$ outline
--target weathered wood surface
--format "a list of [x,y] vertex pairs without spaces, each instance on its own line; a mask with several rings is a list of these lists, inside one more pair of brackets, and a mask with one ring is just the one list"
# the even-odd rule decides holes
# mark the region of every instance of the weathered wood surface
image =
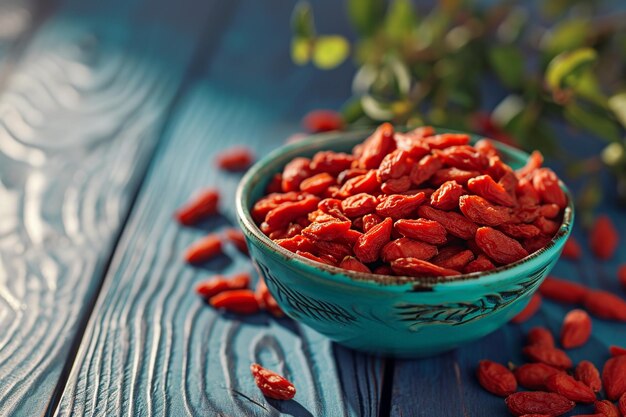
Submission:
[[[334,91],[326,83],[331,77],[312,69],[289,66],[288,49],[289,30],[287,24],[291,7],[278,1],[262,2],[242,1],[221,40],[219,52],[208,60],[206,71],[179,105],[166,132],[120,242],[57,411],[57,416],[80,415],[260,416],[277,415],[310,416],[377,416],[383,369],[381,361],[337,347],[318,334],[287,319],[277,320],[265,314],[243,317],[221,314],[205,305],[193,291],[195,284],[212,273],[254,272],[249,259],[227,246],[226,255],[200,268],[188,266],[181,260],[185,247],[208,231],[219,231],[235,223],[234,194],[240,175],[220,173],[212,163],[217,152],[236,143],[252,146],[260,157],[279,144],[297,127],[293,122],[311,103],[303,98],[323,90],[329,104],[335,105],[349,83],[349,71],[333,74]],[[197,228],[181,228],[170,216],[196,189],[214,185],[222,191],[222,216]],[[266,400],[254,384],[248,367],[256,360],[291,377],[299,390],[294,401],[281,403]]]
[[58,386],[67,362],[72,359],[72,343],[80,336],[109,257],[158,138],[163,120],[182,83],[205,26],[209,3],[198,4],[182,26],[165,1],[74,1],[61,4],[56,14],[39,29],[21,55],[0,96],[0,416],[32,416],[44,414]]

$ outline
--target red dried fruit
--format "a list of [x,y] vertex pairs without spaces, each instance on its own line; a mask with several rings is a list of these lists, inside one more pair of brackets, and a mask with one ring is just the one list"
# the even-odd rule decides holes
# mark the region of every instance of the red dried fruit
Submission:
[[297,254],[303,257],[316,262],[328,265],[335,266],[336,262],[333,260],[329,259],[326,257],[319,257],[309,252],[305,251],[297,250],[296,253]]
[[626,392],[626,355],[621,355],[619,356],[611,357],[604,365],[602,373],[602,382],[606,395],[609,400],[615,401]]
[[341,262],[339,266],[340,267],[345,269],[354,271],[358,272],[371,273],[371,270],[367,266],[362,263],[356,258],[352,256],[346,256]]
[[529,180],[525,179],[520,179],[517,185],[515,190],[519,206],[522,207],[530,207],[537,206],[540,202],[540,197],[538,193],[534,188]]
[[312,241],[308,238],[301,235],[297,235],[290,238],[281,239],[275,240],[278,245],[292,252],[302,251],[307,252],[314,250],[314,245]]
[[329,151],[322,151],[316,153],[311,160],[310,164],[310,168],[313,172],[320,173],[327,173],[334,177],[343,171],[349,169],[354,161],[354,157],[352,155],[345,153]]
[[283,317],[285,314],[269,291],[263,278],[259,277],[255,291],[255,296],[261,308],[265,309],[271,314],[276,317]]
[[544,327],[537,326],[530,329],[528,333],[527,338],[528,345],[542,345],[550,347],[555,347],[555,343],[554,338],[552,334],[549,330]]
[[561,345],[567,349],[579,347],[585,344],[591,335],[592,325],[591,319],[585,310],[576,309],[566,313],[561,330]]
[[564,192],[560,187],[558,178],[552,170],[548,168],[540,168],[533,174],[533,186],[538,193],[542,202],[547,203],[552,203],[557,205],[561,208],[565,208],[567,205],[567,198]]
[[597,392],[601,391],[602,387],[602,383],[599,372],[595,365],[589,361],[583,360],[576,366],[574,375],[576,379],[580,381],[590,388],[593,392]]
[[366,232],[368,231],[376,225],[380,223],[384,218],[376,214],[372,213],[368,214],[367,214],[362,218],[363,226],[363,231]]
[[476,231],[475,238],[476,244],[492,259],[499,263],[504,264],[512,263],[527,256],[528,252],[523,248],[519,242],[507,236],[501,232],[489,227],[481,227]]
[[440,159],[435,155],[426,155],[416,164],[414,164],[410,172],[409,176],[412,183],[418,186],[431,178],[443,165]]
[[390,240],[393,222],[391,218],[387,218],[375,226],[360,237],[354,247],[354,252],[357,258],[362,262],[367,263],[376,261],[379,257],[380,252],[383,246]]
[[532,238],[526,239],[521,244],[528,253],[533,253],[545,247],[552,241],[552,237],[546,235],[540,234]]
[[572,366],[572,362],[565,352],[559,349],[541,345],[531,345],[523,348],[523,353],[530,359],[535,362],[539,362],[561,369],[570,369]]
[[351,221],[346,221],[332,220],[321,223],[314,222],[302,230],[303,235],[313,240],[317,240],[332,241],[344,235],[351,228]]
[[475,148],[484,154],[489,157],[494,156],[498,156],[499,154],[498,150],[490,139],[489,139],[484,138],[477,141],[474,146]]
[[595,291],[588,291],[583,300],[583,305],[587,311],[600,318],[608,320],[615,320],[623,322],[626,322],[626,301],[615,295],[606,291],[597,290]]
[[513,393],[517,390],[517,382],[513,374],[509,369],[502,365],[488,360],[481,360],[477,370],[477,377],[479,382],[483,388],[492,393],[499,396],[505,397]]
[[288,226],[290,222],[294,221],[300,217],[305,216],[310,212],[316,209],[320,199],[314,196],[308,196],[301,200],[293,202],[286,202],[268,212],[265,218],[265,222],[269,228],[269,230],[276,230]]
[[295,397],[296,392],[296,388],[291,382],[280,375],[259,365],[260,364],[253,363],[250,368],[251,372],[256,384],[263,394],[266,397],[278,400],[289,400]]
[[216,235],[210,234],[199,240],[193,243],[185,252],[185,260],[190,263],[194,264],[206,262],[222,253],[221,239]]
[[[426,127],[422,128],[419,128],[411,132],[405,133],[395,133],[395,140],[397,149],[405,151],[414,159],[416,160],[430,152],[429,147],[424,143],[423,138],[426,136],[432,135],[433,131],[432,127]],[[421,132],[416,130],[421,129]]]
[[533,223],[540,231],[543,234],[551,236],[555,234],[559,230],[560,224],[551,220],[547,219],[544,217],[538,217]]
[[307,158],[297,157],[288,163],[283,170],[282,177],[282,188],[283,192],[298,191],[301,182],[310,176],[311,172],[310,167],[310,160]]
[[516,171],[516,173],[520,179],[532,173],[541,167],[543,163],[543,155],[538,151],[533,151],[529,157],[524,167],[521,168]]
[[384,262],[390,262],[399,258],[414,258],[426,260],[430,259],[438,253],[437,247],[420,241],[414,240],[405,237],[399,239],[393,240],[388,243],[382,248],[381,257]]
[[472,171],[462,170],[457,168],[451,167],[453,168],[445,168],[437,170],[430,178],[430,182],[435,185],[438,186],[445,182],[454,180],[460,184],[465,185],[470,179],[480,175],[480,171]]
[[421,276],[449,276],[460,275],[459,271],[449,269],[440,267],[427,261],[414,258],[400,258],[391,262],[391,267],[395,273],[399,275],[420,277]]
[[386,155],[383,159],[378,169],[378,175],[381,182],[391,179],[396,179],[408,174],[411,168],[411,164],[409,162],[409,154],[405,151],[396,149],[396,150]]
[[495,204],[510,207],[514,206],[515,202],[512,196],[507,192],[503,186],[495,182],[491,176],[487,175],[483,175],[470,179],[467,183],[468,189],[474,193]]
[[312,110],[305,115],[302,121],[303,128],[309,132],[314,133],[326,132],[327,131],[341,130],[344,125],[343,118],[339,112],[332,110],[318,109],[320,110]]
[[395,222],[394,227],[400,234],[406,237],[423,241],[430,244],[437,245],[445,243],[447,234],[446,229],[439,223],[435,221],[426,219],[409,220],[407,219],[400,219]]
[[363,168],[372,169],[378,168],[385,156],[395,148],[394,129],[392,125],[388,123],[384,123],[378,127],[374,133],[367,139],[363,142],[361,150],[358,155],[359,163],[359,167]]
[[301,191],[317,195],[323,195],[326,190],[337,181],[330,174],[326,173],[321,173],[305,179],[301,182],[299,186]]
[[373,270],[373,273],[380,275],[395,275],[395,272],[389,266],[385,265],[381,265]]
[[548,276],[544,281],[539,288],[539,292],[545,297],[552,300],[570,304],[577,304],[582,303],[586,295],[589,291],[586,287],[580,284],[572,282],[551,276]]
[[234,228],[230,228],[225,230],[224,235],[241,253],[248,254],[249,252],[245,237],[242,231]]
[[626,289],[626,264],[623,264],[618,267],[618,271],[617,273],[618,279],[621,285]]
[[375,191],[379,188],[379,183],[377,179],[375,170],[369,170],[366,174],[355,177],[348,180],[343,184],[339,191],[339,194],[344,197],[361,193],[371,193]]
[[265,192],[268,194],[277,193],[281,193],[282,191],[282,173],[276,173],[272,178],[269,183],[266,187]]
[[479,254],[476,259],[468,263],[463,270],[464,273],[468,273],[488,271],[494,269],[495,266],[484,254]]
[[525,414],[536,413],[545,414],[549,416],[558,416],[566,413],[575,407],[575,403],[560,394],[537,391],[533,392],[517,392],[507,397],[505,401],[510,412],[517,417]]
[[600,259],[607,260],[612,257],[619,244],[619,235],[613,223],[609,217],[605,215],[599,215],[596,219],[591,229],[590,240],[589,244],[595,256]]
[[214,276],[207,280],[199,283],[196,287],[196,293],[208,299],[220,293],[228,290],[245,289],[249,286],[250,280],[250,276],[246,273],[242,273],[229,278],[219,275]]
[[301,199],[301,194],[296,192],[290,192],[286,193],[272,193],[262,198],[256,202],[251,211],[253,219],[258,223],[262,222],[270,211],[285,202],[294,202]]
[[254,159],[253,153],[250,149],[243,147],[234,147],[224,151],[217,155],[216,162],[219,168],[229,171],[241,171],[245,170],[253,163]]
[[542,298],[538,293],[533,294],[528,303],[521,312],[511,319],[511,323],[519,324],[524,322],[528,320],[538,311],[540,307],[542,302]]
[[540,216],[542,216],[546,218],[553,219],[559,215],[561,211],[558,205],[554,204],[544,204],[540,206],[539,211]]
[[411,215],[425,200],[426,198],[424,193],[418,193],[413,195],[407,195],[397,194],[386,196],[376,207],[376,213],[381,216],[385,217],[389,217],[395,220],[404,217]]
[[459,202],[459,206],[462,213],[469,219],[475,223],[491,226],[497,226],[510,221],[511,219],[509,209],[503,206],[492,205],[486,200],[481,197],[473,195],[465,195],[460,197]]
[[409,176],[403,176],[396,179],[392,179],[388,180],[381,184],[381,191],[385,194],[392,194],[403,193],[407,191],[411,188],[412,183]]
[[562,395],[567,398],[575,402],[582,403],[593,403],[596,399],[596,395],[589,387],[582,382],[576,380],[568,374],[561,372],[551,375],[546,379],[545,384],[548,390]]
[[337,262],[332,262],[335,264],[345,257],[352,255],[352,245],[346,243],[342,243],[338,241],[324,241],[320,240],[315,242],[315,252],[319,257],[329,256],[333,258]]
[[473,238],[478,228],[477,225],[460,214],[455,212],[447,212],[435,209],[428,206],[420,206],[418,209],[418,213],[421,217],[438,222],[440,224],[446,229],[446,231],[454,236],[467,240]]
[[452,146],[438,152],[437,153],[444,163],[446,165],[464,170],[484,170],[489,164],[488,158],[473,147],[468,145],[464,145],[460,146]]
[[499,226],[499,230],[512,237],[518,239],[527,239],[532,238],[537,236],[542,232],[536,226],[529,224],[517,224],[507,223]]
[[626,416],[626,393],[623,393],[620,397],[618,402],[619,406],[619,409],[622,415],[622,416]]
[[518,383],[525,388],[533,390],[546,390],[545,382],[548,377],[554,374],[562,372],[563,371],[543,363],[531,363],[529,364],[525,364],[515,369],[514,373]]
[[430,205],[435,208],[446,211],[456,209],[459,205],[459,198],[466,193],[462,186],[455,181],[447,181],[440,186],[430,197]]
[[609,347],[609,351],[611,355],[611,356],[615,356],[626,355],[626,348],[614,345],[612,345]]
[[451,146],[461,146],[469,144],[469,137],[467,134],[445,133],[427,137],[424,140],[427,145],[432,149],[442,149],[447,148]]
[[621,417],[619,409],[611,402],[607,400],[603,400],[601,401],[597,401],[594,403],[595,407],[595,412],[599,414],[604,417]]
[[438,256],[430,261],[435,264],[444,268],[460,271],[464,269],[467,264],[473,260],[475,256],[471,250],[467,249],[456,253],[450,254],[444,254],[444,256]]
[[217,213],[217,208],[219,200],[219,193],[214,189],[205,189],[175,212],[175,216],[179,223],[183,225],[192,225],[208,217]]
[[378,204],[377,199],[373,196],[369,194],[364,193],[361,193],[348,197],[340,203],[344,214],[351,218],[362,216],[366,214],[371,213],[375,210]]
[[210,298],[209,302],[214,308],[223,309],[229,312],[240,314],[252,314],[258,312],[260,308],[259,304],[255,296],[254,292],[248,289],[238,289],[234,290],[224,291]]

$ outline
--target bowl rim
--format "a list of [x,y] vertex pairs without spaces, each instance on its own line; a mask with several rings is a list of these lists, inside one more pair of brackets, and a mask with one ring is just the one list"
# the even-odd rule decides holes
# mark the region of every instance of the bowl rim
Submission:
[[[574,202],[568,187],[559,179],[559,183],[568,198],[568,204],[564,211],[563,220],[558,230],[546,246],[513,263],[500,266],[491,270],[451,276],[419,277],[387,275],[351,271],[335,266],[322,264],[296,254],[278,245],[262,232],[252,218],[249,207],[249,197],[254,181],[262,171],[274,171],[274,161],[288,154],[293,158],[301,155],[307,151],[318,151],[329,150],[331,145],[339,140],[353,141],[359,138],[366,138],[373,133],[373,129],[311,134],[296,142],[283,145],[272,151],[249,168],[240,181],[236,191],[236,211],[238,220],[243,229],[268,249],[295,263],[298,267],[305,266],[322,272],[325,278],[336,282],[358,284],[380,288],[404,288],[408,285],[414,290],[432,289],[433,286],[464,287],[468,285],[489,284],[504,277],[503,273],[526,266],[536,259],[548,254],[561,242],[565,242],[572,230],[574,219]],[[497,141],[491,140],[495,147],[506,156],[527,160],[530,154]],[[487,138],[480,135],[434,126],[436,133],[464,133],[469,135],[472,141]]]

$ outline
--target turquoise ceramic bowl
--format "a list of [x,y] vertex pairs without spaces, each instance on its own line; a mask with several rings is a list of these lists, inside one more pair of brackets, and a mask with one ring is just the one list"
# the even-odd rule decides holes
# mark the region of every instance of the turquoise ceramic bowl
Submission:
[[[266,281],[268,288],[288,316],[312,328],[341,344],[358,350],[402,357],[416,357],[438,354],[482,337],[498,329],[523,309],[533,294],[557,261],[573,225],[574,209],[571,201],[565,212],[563,223],[552,241],[544,248],[515,263],[491,271],[450,277],[423,278],[386,276],[348,271],[314,262],[293,253],[275,244],[261,232],[252,219],[249,208],[264,194],[264,188],[275,173],[280,172],[286,163],[297,156],[310,156],[321,150],[350,151],[352,147],[368,136],[369,132],[348,133],[320,135],[282,147],[254,165],[242,179],[237,192],[237,215],[248,244],[251,257]],[[497,145],[503,156],[514,168],[523,165],[528,155],[509,147]]]

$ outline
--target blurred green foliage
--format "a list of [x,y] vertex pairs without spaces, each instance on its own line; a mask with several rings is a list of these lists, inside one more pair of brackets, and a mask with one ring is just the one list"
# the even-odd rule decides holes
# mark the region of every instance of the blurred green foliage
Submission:
[[[626,155],[624,135],[626,123],[626,13],[601,13],[602,1],[566,0],[492,2],[490,7],[478,6],[475,2],[459,0],[439,0],[429,9],[417,10],[410,0],[346,0],[346,11],[357,37],[352,43],[340,35],[317,36],[310,4],[300,1],[294,9],[292,54],[297,64],[312,63],[322,69],[333,69],[351,56],[358,68],[353,81],[353,96],[343,108],[344,117],[349,124],[369,125],[384,121],[410,125],[426,123],[474,131],[528,149],[537,149],[575,165],[566,152],[560,152],[555,140],[554,122],[565,119],[570,125],[609,143],[602,155],[591,157],[602,161],[619,177],[626,178]],[[505,97],[490,113],[484,113],[483,93],[486,80],[499,82]],[[599,166],[592,163],[577,163],[581,167]],[[586,171],[571,168],[573,173]]]

